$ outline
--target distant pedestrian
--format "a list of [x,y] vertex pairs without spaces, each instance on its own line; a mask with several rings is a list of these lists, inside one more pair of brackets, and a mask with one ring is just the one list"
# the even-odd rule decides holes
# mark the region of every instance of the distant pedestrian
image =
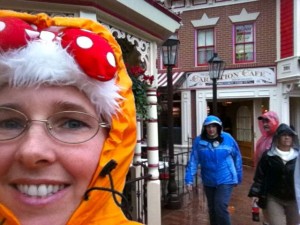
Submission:
[[263,154],[263,155],[257,166],[253,183],[250,189],[248,196],[251,197],[253,202],[257,202],[260,207],[265,209],[269,216],[268,221],[270,225],[298,225],[300,221],[299,220],[298,209],[295,197],[294,180],[294,171],[299,149],[299,143],[297,133],[287,125],[282,122],[277,129],[273,137],[271,148]]
[[[271,147],[272,139],[275,132],[279,125],[279,119],[277,113],[272,111],[269,111],[265,113],[258,117],[258,123],[261,134],[261,136],[258,140],[256,144],[255,150],[254,165],[256,167],[263,153]],[[268,216],[266,210],[262,209],[264,223],[262,224],[267,225],[268,225]]]
[[275,132],[279,124],[279,119],[277,113],[272,111],[269,111],[258,117],[258,123],[261,134],[261,136],[258,140],[256,144],[255,151],[254,165],[256,167],[264,151],[265,151],[271,147],[272,139]]
[[242,182],[242,160],[239,148],[236,141],[234,139],[229,133],[222,131],[222,122],[218,117],[209,115],[204,121],[201,134],[197,137],[195,139],[193,143],[191,155],[186,169],[185,180],[188,190],[191,192],[195,174],[196,176],[199,164],[201,168],[201,175],[208,204],[210,224],[213,225],[231,225],[229,213],[227,209],[234,186]]

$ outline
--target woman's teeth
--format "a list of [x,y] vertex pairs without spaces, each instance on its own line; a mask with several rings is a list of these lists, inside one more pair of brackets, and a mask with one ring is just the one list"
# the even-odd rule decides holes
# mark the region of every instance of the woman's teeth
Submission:
[[46,184],[34,185],[20,184],[15,186],[17,187],[17,188],[20,192],[29,196],[36,197],[45,197],[56,193],[64,188],[64,185],[52,185]]

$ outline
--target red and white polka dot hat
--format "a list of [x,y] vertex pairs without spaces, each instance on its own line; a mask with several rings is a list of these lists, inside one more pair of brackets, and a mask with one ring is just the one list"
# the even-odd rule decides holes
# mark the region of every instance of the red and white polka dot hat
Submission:
[[115,59],[112,48],[105,39],[91,31],[77,28],[58,26],[50,26],[46,28],[40,27],[17,18],[4,17],[0,19],[0,47],[5,53],[1,56],[0,60],[2,64],[6,64],[6,67],[2,65],[1,68],[6,68],[5,73],[8,76],[0,76],[0,85],[4,83],[8,83],[13,86],[31,86],[43,84],[68,85],[72,85],[76,86],[85,93],[96,107],[99,113],[108,121],[111,116],[115,112],[118,105],[117,100],[122,98],[118,94],[118,88],[115,84],[115,79],[117,71]]

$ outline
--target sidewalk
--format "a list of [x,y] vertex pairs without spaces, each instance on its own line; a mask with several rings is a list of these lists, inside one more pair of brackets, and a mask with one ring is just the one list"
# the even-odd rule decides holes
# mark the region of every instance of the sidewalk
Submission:
[[[192,194],[186,194],[183,199],[182,207],[178,210],[174,210],[162,209],[162,225],[209,225],[208,215],[206,201],[201,187],[199,190],[195,190]],[[259,225],[263,222],[253,222],[251,212],[251,199],[247,197],[248,192],[253,179],[254,171],[254,167],[244,166],[243,169],[244,176],[242,184],[238,186],[234,189],[229,208],[231,215],[232,225]],[[262,215],[259,216],[262,218]]]

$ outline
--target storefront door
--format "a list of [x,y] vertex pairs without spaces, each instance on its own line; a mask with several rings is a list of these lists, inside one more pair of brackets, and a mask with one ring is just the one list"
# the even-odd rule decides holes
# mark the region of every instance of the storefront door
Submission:
[[253,130],[253,101],[249,100],[239,101],[241,100],[229,100],[219,103],[218,106],[220,117],[223,123],[223,127],[224,131],[230,132],[237,142],[240,148],[241,153],[243,158],[243,164],[253,166],[254,145]]
[[250,102],[241,102],[239,107],[237,108],[236,125],[236,139],[240,148],[243,159],[243,164],[253,166],[253,156],[254,152],[253,147],[253,121],[252,117],[253,113],[252,101],[248,101]]

